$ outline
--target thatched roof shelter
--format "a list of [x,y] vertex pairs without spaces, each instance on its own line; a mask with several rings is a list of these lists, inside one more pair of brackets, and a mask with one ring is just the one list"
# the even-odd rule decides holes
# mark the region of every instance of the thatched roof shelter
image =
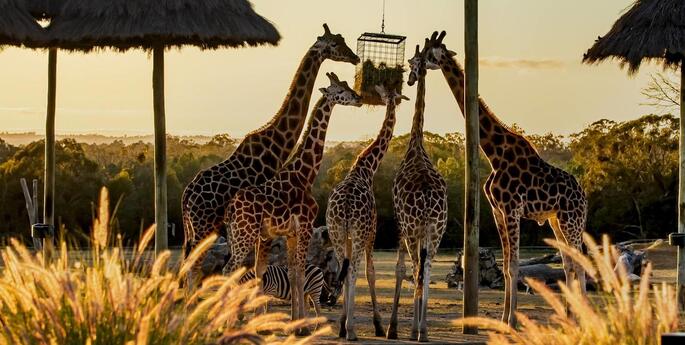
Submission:
[[65,0],[50,26],[50,43],[62,49],[90,51],[95,48],[106,47],[124,51],[132,48],[149,49],[155,46],[177,47],[190,44],[207,50],[223,47],[238,47],[246,45],[277,44],[280,39],[280,35],[274,26],[254,11],[247,0],[164,0]]
[[621,67],[627,65],[630,74],[636,73],[642,62],[646,60],[662,60],[665,67],[678,68],[685,52],[685,5],[682,0],[637,0],[614,24],[607,34],[598,38],[594,44],[583,57],[583,63],[597,63],[609,58],[619,59]]
[[19,46],[23,44],[44,40],[44,31],[41,27],[32,17],[25,6],[25,2],[18,0],[0,0],[0,45],[10,45]]
[[167,249],[167,196],[166,173],[166,134],[164,94],[164,52],[167,48],[189,45],[207,49],[275,44],[280,40],[280,35],[274,26],[255,12],[248,0],[54,0],[62,3],[56,9],[50,7],[53,0],[29,0],[47,9],[51,20],[48,32],[47,46],[74,51],[89,51],[107,48],[122,51],[138,48],[152,52],[153,62],[154,123],[155,133],[155,222],[156,226],[155,247],[157,253]]
[[680,68],[681,79],[680,94],[679,179],[678,194],[678,232],[670,234],[669,238],[674,245],[678,245],[677,276],[678,303],[680,311],[685,311],[685,251],[685,193],[685,146],[685,0],[637,0],[614,24],[612,28],[604,37],[600,37],[584,56],[583,61],[587,63],[596,63],[609,58],[614,58],[619,60],[622,66],[628,65],[628,74],[635,74],[643,61],[658,60],[663,61],[664,67]]

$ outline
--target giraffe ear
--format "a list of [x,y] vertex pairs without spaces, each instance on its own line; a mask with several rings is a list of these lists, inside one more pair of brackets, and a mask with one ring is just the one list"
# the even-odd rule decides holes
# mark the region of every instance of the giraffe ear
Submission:
[[456,56],[457,54],[456,52],[449,50],[447,50],[448,55],[451,57]]
[[326,95],[328,92],[329,91],[325,88],[320,88],[319,91],[323,93],[322,94]]
[[410,98],[404,95],[399,95],[399,96],[401,99],[409,101],[410,99]]

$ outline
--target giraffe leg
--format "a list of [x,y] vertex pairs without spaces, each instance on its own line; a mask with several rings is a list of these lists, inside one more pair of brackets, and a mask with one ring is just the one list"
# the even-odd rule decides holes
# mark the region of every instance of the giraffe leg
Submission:
[[[581,218],[569,212],[560,212],[557,217],[550,220],[550,224],[553,228],[556,239],[582,252],[582,234],[584,230],[584,213]],[[567,256],[562,254],[562,260],[566,277],[566,284],[569,285],[572,279],[577,279],[580,285],[582,292],[586,293],[586,281],[585,272],[582,266]]]
[[297,240],[295,236],[287,236],[287,247],[288,269],[288,277],[291,289],[291,320],[295,322],[298,318],[297,297],[298,297],[297,280],[296,281],[298,268],[297,269],[296,254]]
[[347,294],[344,281],[340,281],[340,277],[344,275],[340,272],[343,268],[343,262],[346,257],[345,251],[347,232],[343,227],[336,224],[334,220],[331,220],[326,223],[329,224],[329,234],[333,247],[339,267],[338,268],[338,276],[334,282],[333,289],[329,292],[336,297],[340,295],[341,287],[343,291],[342,313],[339,319],[339,338],[345,338],[346,336],[345,326],[347,315],[347,306],[345,297]]
[[432,261],[435,255],[436,251],[431,241],[431,234],[435,233],[435,224],[428,226],[425,246],[421,253],[421,258],[420,262],[422,271],[422,279],[423,291],[420,313],[419,335],[418,342],[428,342],[429,340],[428,336],[427,319],[428,314],[427,310],[429,298],[430,280]]
[[395,275],[396,281],[391,315],[388,329],[386,335],[387,339],[397,339],[398,337],[397,333],[398,317],[398,310],[401,292],[401,288],[404,277],[406,273],[405,258],[405,250],[402,239],[398,248],[397,261],[395,271]]
[[349,239],[349,246],[351,247],[350,264],[350,269],[347,277],[346,286],[348,286],[346,298],[347,310],[347,318],[345,326],[346,330],[346,340],[351,341],[355,341],[358,339],[356,335],[354,323],[355,321],[354,315],[355,303],[357,270],[360,264],[362,248],[360,247],[360,243],[354,239]]
[[375,331],[375,336],[380,337],[386,335],[382,328],[382,321],[381,316],[378,310],[378,306],[376,294],[375,279],[375,271],[373,259],[373,246],[374,240],[372,238],[367,245],[366,250],[366,277],[368,282],[371,299],[373,314],[373,323]]
[[413,241],[408,241],[408,247],[411,248],[409,252],[411,261],[412,261],[414,285],[415,285],[414,294],[414,301],[413,306],[414,311],[410,336],[410,340],[418,340],[419,328],[420,314],[422,302],[423,288],[423,280],[419,278],[420,264],[419,260],[421,249],[421,241],[417,240]]
[[518,261],[519,243],[520,218],[512,216],[507,216],[506,219],[507,238],[509,243],[509,249],[508,254],[505,260],[508,264],[507,271],[504,273],[508,275],[509,285],[509,309],[506,322],[512,327],[516,327],[516,315],[517,301],[518,269],[519,265]]
[[[498,210],[492,201],[491,203],[493,215],[501,242],[503,259],[503,265],[502,270],[504,278],[504,309],[502,317],[502,322],[508,322],[511,302],[510,298],[511,282],[508,272],[509,270],[509,261],[507,260],[509,256],[510,250],[509,238],[506,231],[506,226],[504,218],[499,209]],[[490,195],[487,192],[486,196]]]
[[[306,267],[308,249],[313,229],[313,224],[308,221],[304,222],[300,222],[300,225],[297,229],[296,234],[297,243],[296,241],[296,266],[297,270],[296,274],[298,309],[298,318],[302,319],[307,317],[305,308],[304,287],[304,274]],[[307,327],[303,327],[296,331],[298,336],[309,336],[311,333]]]
[[[256,243],[255,256],[255,262],[254,267],[255,273],[255,277],[261,281],[263,280],[264,273],[266,272],[268,252],[270,249],[271,240],[265,241],[260,240],[262,239],[257,239]],[[263,282],[259,284],[259,292],[263,294]],[[268,306],[265,304],[263,311],[267,313]]]

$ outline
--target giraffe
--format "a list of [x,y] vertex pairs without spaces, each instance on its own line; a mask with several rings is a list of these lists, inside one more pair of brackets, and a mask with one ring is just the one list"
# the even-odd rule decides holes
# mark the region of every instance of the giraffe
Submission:
[[445,180],[436,170],[423,146],[423,134],[425,83],[426,72],[424,54],[417,45],[414,57],[409,60],[411,70],[407,84],[412,85],[418,81],[416,102],[410,141],[406,153],[395,178],[393,188],[394,209],[400,233],[400,244],[396,269],[396,279],[394,299],[390,323],[387,333],[388,339],[397,339],[397,329],[398,307],[402,281],[404,277],[404,244],[413,264],[413,274],[416,285],[414,293],[414,314],[410,339],[424,342],[428,341],[427,320],[427,311],[431,264],[446,228],[447,208],[447,193]]
[[342,265],[336,288],[337,292],[344,280],[343,311],[340,321],[340,329],[339,336],[353,341],[357,339],[354,327],[354,306],[357,271],[363,254],[366,253],[366,275],[370,291],[373,313],[373,322],[376,336],[386,335],[381,325],[381,317],[378,310],[375,287],[375,273],[373,261],[373,247],[376,233],[377,217],[375,199],[373,189],[373,178],[388,148],[396,121],[395,111],[400,99],[409,99],[393,90],[386,91],[383,86],[376,86],[376,90],[386,105],[386,115],[380,131],[376,139],[361,152],[347,175],[334,189],[329,197],[326,218],[329,234],[338,260]]
[[[520,220],[524,218],[536,221],[541,227],[547,220],[552,228],[556,239],[580,250],[582,245],[582,234],[586,227],[587,205],[585,194],[577,180],[570,174],[544,161],[533,146],[526,138],[507,127],[486,105],[479,97],[480,148],[486,156],[493,170],[485,182],[484,192],[492,208],[502,245],[505,283],[505,297],[502,321],[512,326],[516,326],[516,317],[518,266],[520,231]],[[442,41],[446,33],[442,31],[439,36],[435,31],[428,44],[427,64],[432,69],[441,69],[446,80],[462,112],[464,112],[464,71],[453,57],[457,54],[448,50]],[[576,276],[585,292],[585,273],[581,266],[562,254],[562,259],[567,284]]]
[[[293,320],[299,319],[305,316],[303,286],[307,251],[313,228],[313,223],[317,214],[318,206],[311,189],[320,167],[328,124],[334,105],[338,104],[345,105],[362,106],[361,97],[350,88],[346,82],[341,82],[335,74],[327,73],[332,85],[319,89],[323,94],[314,107],[302,141],[292,155],[275,176],[258,186],[248,187],[236,193],[227,211],[229,239],[232,254],[224,270],[225,274],[232,272],[241,264],[252,247],[256,249],[255,272],[260,278],[264,274],[266,267],[266,256],[273,238],[279,236],[287,236],[288,274],[292,289],[291,298],[291,315]],[[309,332],[305,327],[296,332],[300,335],[305,335]]]
[[328,26],[324,24],[324,32],[308,50],[302,59],[285,99],[280,109],[268,123],[259,129],[247,135],[229,158],[218,164],[199,172],[184,190],[182,197],[182,212],[185,235],[185,249],[187,253],[198,243],[211,233],[221,232],[229,202],[234,194],[241,188],[259,185],[273,177],[290,155],[303,129],[313,88],[320,67],[326,59],[354,64],[359,64],[359,59],[347,45],[341,35],[331,33]]

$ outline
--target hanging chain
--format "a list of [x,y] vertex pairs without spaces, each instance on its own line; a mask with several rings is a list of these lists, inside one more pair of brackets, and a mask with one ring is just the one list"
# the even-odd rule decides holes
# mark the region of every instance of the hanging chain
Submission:
[[384,20],[385,22],[385,0],[383,0],[382,18],[381,33],[385,33],[384,31],[385,25]]

